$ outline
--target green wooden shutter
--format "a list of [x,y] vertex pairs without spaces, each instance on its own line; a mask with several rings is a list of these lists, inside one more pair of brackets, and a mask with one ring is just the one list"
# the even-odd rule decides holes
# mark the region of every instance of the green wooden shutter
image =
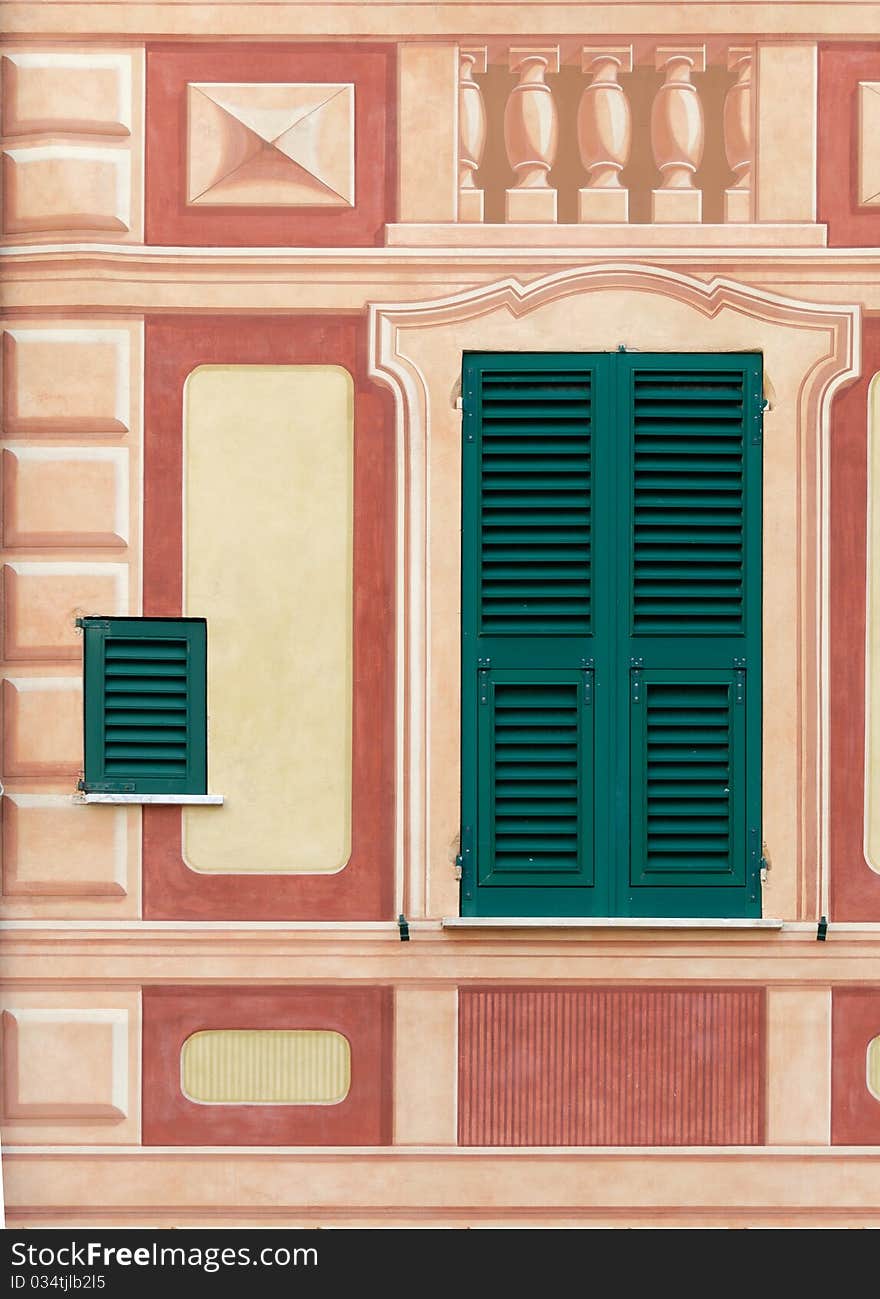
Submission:
[[464,362],[463,580],[462,647],[463,713],[462,903],[465,914],[599,914],[608,906],[595,887],[594,675],[596,670],[594,544],[596,518],[595,409],[604,378],[600,359],[573,354],[470,354]]
[[95,792],[132,793],[206,793],[206,625],[203,619],[87,618],[82,620],[84,639],[84,694],[85,754],[83,790]]
[[761,775],[761,360],[752,354],[489,354],[467,354],[463,372],[462,642],[462,910],[465,915],[760,915]]
[[618,415],[630,435],[621,439],[621,553],[625,558],[619,581],[626,595],[622,646],[629,668],[629,725],[620,724],[623,751],[629,739],[629,880],[621,908],[626,914],[760,916],[761,622],[761,358],[751,355],[627,356],[619,360]]

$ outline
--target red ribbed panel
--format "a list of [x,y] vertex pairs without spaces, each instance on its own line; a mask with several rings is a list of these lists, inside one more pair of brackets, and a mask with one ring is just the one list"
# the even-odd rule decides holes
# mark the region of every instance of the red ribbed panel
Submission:
[[459,1143],[471,1146],[610,1145],[760,1145],[764,1139],[764,989],[708,989],[534,988],[461,990],[459,1018]]

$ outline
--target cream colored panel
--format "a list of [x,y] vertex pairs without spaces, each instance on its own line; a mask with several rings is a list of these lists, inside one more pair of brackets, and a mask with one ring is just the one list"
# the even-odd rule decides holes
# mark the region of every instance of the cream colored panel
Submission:
[[880,1036],[876,1036],[868,1043],[866,1066],[867,1064],[867,1081],[868,1089],[875,1098],[880,1102]]
[[859,164],[859,202],[863,205],[880,206],[880,82],[860,82],[859,87],[859,133],[858,142]]
[[74,776],[81,770],[83,756],[82,683],[80,677],[42,677],[34,678],[4,679],[2,685],[3,774],[8,777],[29,776]]
[[21,661],[80,661],[82,653],[80,635],[75,624],[76,618],[90,614],[123,615],[128,612],[128,568],[126,564],[73,562],[69,563],[42,562],[38,563],[6,563],[2,568],[3,614],[3,655],[6,660]]
[[826,1145],[830,1140],[831,1105],[831,993],[829,988],[778,987],[767,990],[767,1142],[776,1145]]
[[131,1143],[139,1140],[139,1072],[140,998],[138,992],[86,991],[47,986],[38,991],[8,990],[2,1000],[2,1117],[4,1146],[15,1143],[69,1143],[88,1144]]
[[193,870],[233,872],[332,872],[344,866],[350,854],[352,641],[352,382],[347,372],[335,366],[210,366],[197,369],[188,379],[185,395],[185,613],[208,619],[209,783],[227,799],[221,810],[184,810],[184,856]]
[[3,541],[8,547],[123,547],[127,544],[129,529],[129,452],[122,448],[50,448],[42,447],[13,447],[3,451],[2,462],[4,518]]
[[7,148],[3,154],[3,232],[6,236],[44,234],[62,231],[81,231],[87,233],[129,233],[131,218],[131,161],[128,153],[116,148],[95,148],[64,144]]
[[351,1074],[350,1043],[339,1032],[323,1030],[230,1030],[198,1031],[184,1043],[181,1052],[181,1087],[192,1101],[219,1104],[336,1104],[344,1100],[350,1088]]
[[3,894],[7,897],[117,897],[126,894],[129,865],[130,823],[137,814],[133,808],[76,806],[68,794],[28,794],[7,792],[4,797],[2,829]]
[[454,987],[411,986],[395,989],[394,1139],[395,1145],[454,1145],[457,1140],[458,1038],[458,990]]
[[67,134],[75,132],[99,135],[124,136],[130,135],[132,123],[132,60],[126,55],[96,53],[72,54],[59,52],[11,53],[4,56],[0,65],[2,116],[2,134],[12,136],[48,133]]
[[880,874],[880,374],[876,374],[870,384],[868,399],[868,526],[867,571],[867,626],[865,807],[866,811],[865,850],[868,865]]
[[816,218],[817,47],[814,43],[794,44],[759,44],[757,57],[756,152],[756,213],[758,221],[783,222],[813,222]]
[[458,120],[450,108],[458,100],[458,50],[454,44],[422,43],[403,43],[398,47],[399,205],[399,222],[445,222],[457,220],[458,157]]
[[23,327],[9,328],[3,334],[2,364],[3,431],[16,436],[66,436],[84,434],[124,434],[133,426],[132,393],[132,337],[127,329],[74,327],[48,329]]

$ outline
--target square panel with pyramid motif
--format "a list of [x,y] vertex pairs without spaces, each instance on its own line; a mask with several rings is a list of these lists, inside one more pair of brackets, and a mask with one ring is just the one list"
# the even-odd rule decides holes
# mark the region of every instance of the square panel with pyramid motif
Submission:
[[384,242],[384,223],[394,220],[393,50],[382,46],[225,46],[148,46],[147,175],[147,243],[194,245],[360,245]]

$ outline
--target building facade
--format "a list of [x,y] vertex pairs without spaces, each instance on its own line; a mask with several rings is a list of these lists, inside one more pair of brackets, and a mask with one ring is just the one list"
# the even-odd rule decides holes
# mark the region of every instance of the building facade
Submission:
[[13,3],[0,65],[2,147],[2,1146],[10,1226],[873,1226],[880,1213],[880,94],[880,45],[872,5],[544,5]]

